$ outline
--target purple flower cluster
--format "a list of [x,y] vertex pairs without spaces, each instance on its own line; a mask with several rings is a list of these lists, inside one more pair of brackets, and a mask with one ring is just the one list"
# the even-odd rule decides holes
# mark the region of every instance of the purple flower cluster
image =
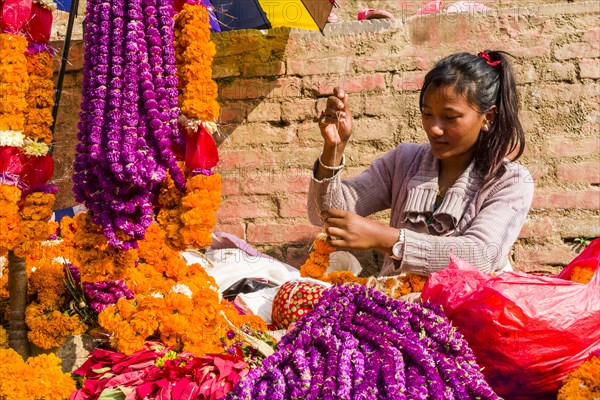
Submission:
[[124,281],[111,281],[108,280],[94,283],[86,282],[83,283],[83,288],[85,296],[89,306],[94,312],[99,313],[108,306],[116,303],[121,298],[132,299],[135,297],[133,293],[126,285]]
[[[74,185],[75,198],[91,210],[93,222],[103,226],[103,232],[111,246],[126,250],[136,245],[136,240],[144,237],[146,228],[152,223],[153,201],[159,186],[170,172],[177,187],[183,190],[185,179],[177,164],[171,145],[173,141],[180,142],[177,120],[179,116],[176,65],[173,35],[173,0],[91,0],[87,2],[82,100],[78,138],[80,142],[76,147]],[[131,239],[125,241],[119,232],[128,235]]]
[[275,353],[265,359],[262,365],[252,370],[226,398],[227,400],[246,399],[383,399],[387,400],[406,399],[499,399],[486,382],[465,339],[452,326],[439,307],[428,304],[407,303],[393,299],[373,289],[358,285],[336,285],[325,292],[313,311],[296,323],[292,331],[282,338]]

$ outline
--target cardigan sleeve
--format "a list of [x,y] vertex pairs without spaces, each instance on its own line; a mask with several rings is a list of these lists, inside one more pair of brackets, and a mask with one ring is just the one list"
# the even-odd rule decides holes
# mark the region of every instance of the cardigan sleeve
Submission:
[[477,214],[462,235],[450,237],[437,236],[405,230],[406,238],[404,253],[399,270],[427,274],[446,268],[449,262],[450,250],[455,255],[469,262],[484,272],[490,273],[501,269],[507,264],[509,250],[516,240],[525,221],[533,198],[534,188],[533,178],[527,169],[517,164],[509,164],[505,173],[487,192]]
[[333,177],[321,180],[314,178],[317,166],[316,161],[313,170],[313,177],[309,185],[308,202],[308,216],[311,223],[315,225],[321,226],[320,211],[332,208],[342,209],[353,212],[362,216],[367,216],[379,211],[390,208],[394,183],[401,177],[395,176],[404,172],[396,170],[400,158],[410,160],[414,158],[414,154],[417,147],[404,145],[400,145],[395,149],[374,160],[367,169],[355,177],[342,181],[338,171]]

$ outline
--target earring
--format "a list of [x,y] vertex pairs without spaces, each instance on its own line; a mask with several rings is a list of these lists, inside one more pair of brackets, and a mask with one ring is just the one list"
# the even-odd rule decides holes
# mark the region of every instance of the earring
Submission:
[[487,132],[489,129],[489,125],[486,123],[484,123],[482,127],[482,131]]

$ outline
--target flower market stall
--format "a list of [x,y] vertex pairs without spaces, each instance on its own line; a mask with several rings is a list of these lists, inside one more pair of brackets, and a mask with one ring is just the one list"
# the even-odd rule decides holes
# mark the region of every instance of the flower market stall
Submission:
[[[211,42],[211,8],[209,3],[156,0],[87,0],[82,95],[73,178],[75,198],[86,210],[56,222],[51,217],[57,188],[52,185],[54,51],[49,47],[52,1],[3,0],[0,8],[0,400],[19,399],[456,399],[540,398],[557,395],[560,399],[592,398],[599,394],[600,241],[594,241],[557,278],[514,273],[499,277],[476,273],[460,260],[428,277],[408,273],[391,277],[365,277],[349,257],[333,250],[320,233],[313,242],[310,255],[299,270],[257,251],[237,237],[214,231],[224,183],[218,171],[219,152],[214,139],[220,107],[211,68],[216,46]],[[75,334],[91,336],[95,347],[73,371],[65,371],[55,351]],[[544,295],[510,297],[505,287],[516,282],[523,287],[544,285]],[[552,354],[541,345],[550,336],[557,347]],[[326,13],[320,29],[334,3],[324,0]],[[527,345],[538,350],[533,359],[524,349]],[[560,346],[556,338],[565,336],[571,345]],[[30,358],[30,345],[42,354]],[[568,304],[556,305],[568,295]],[[563,367],[551,368],[558,359]]]

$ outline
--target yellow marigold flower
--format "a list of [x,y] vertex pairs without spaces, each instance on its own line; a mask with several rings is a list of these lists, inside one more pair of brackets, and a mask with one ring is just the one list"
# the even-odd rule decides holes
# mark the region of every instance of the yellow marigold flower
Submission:
[[600,398],[600,356],[594,356],[584,363],[576,370],[569,374],[563,382],[563,386],[559,389],[557,400],[578,400],[591,399],[589,400]]
[[9,335],[7,331],[1,326],[0,327],[0,349],[5,349],[9,347]]

